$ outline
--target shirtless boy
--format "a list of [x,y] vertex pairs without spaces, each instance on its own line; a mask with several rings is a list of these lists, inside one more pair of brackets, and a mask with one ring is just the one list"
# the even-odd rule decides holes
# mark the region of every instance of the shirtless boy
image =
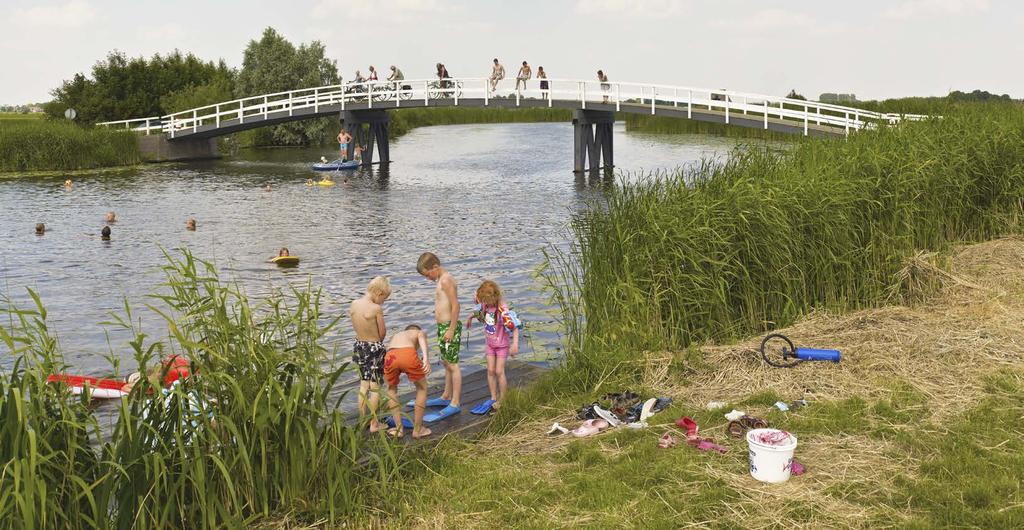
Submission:
[[[379,276],[371,280],[364,295],[351,303],[349,313],[355,334],[355,342],[353,348],[353,361],[358,368],[360,376],[360,384],[358,396],[358,408],[361,420],[369,412],[370,416],[369,429],[370,433],[377,432],[381,428],[377,418],[379,400],[380,386],[383,382],[385,347],[383,341],[386,334],[386,329],[381,304],[391,295],[391,289],[387,278]],[[281,250],[286,253],[286,249]]]
[[458,363],[461,340],[462,326],[459,316],[460,307],[457,295],[457,285],[452,275],[444,269],[436,255],[429,252],[421,254],[417,264],[417,272],[437,284],[435,291],[435,315],[437,330],[439,355],[445,367],[445,386],[441,398],[427,404],[431,406],[444,405],[443,409],[438,412],[432,412],[426,419],[428,423],[446,418],[461,411],[461,371]]
[[[384,362],[384,377],[388,386],[388,394],[395,427],[388,430],[388,434],[394,437],[400,437],[404,434],[400,414],[397,388],[401,374],[405,373],[407,377],[416,387],[413,430],[412,438],[422,438],[431,434],[431,430],[423,426],[427,389],[425,376],[431,372],[426,335],[419,326],[410,325],[403,331],[393,335],[388,347]],[[416,353],[417,344],[422,351],[423,357],[419,358]]]

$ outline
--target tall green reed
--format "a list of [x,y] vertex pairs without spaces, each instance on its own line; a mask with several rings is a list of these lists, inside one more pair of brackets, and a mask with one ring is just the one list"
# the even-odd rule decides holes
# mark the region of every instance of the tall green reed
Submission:
[[943,250],[955,241],[976,240],[1021,231],[1024,190],[1024,114],[1018,105],[989,105],[966,108],[940,119],[857,133],[844,140],[805,141],[782,153],[755,146],[739,149],[725,162],[707,161],[671,176],[643,179],[637,184],[621,184],[572,218],[570,249],[550,254],[547,274],[566,323],[569,368],[582,375],[576,381],[586,387],[610,367],[642,350],[683,348],[693,343],[725,340],[786,325],[813,307],[845,309],[878,305],[898,289],[899,272],[916,249]]
[[99,128],[85,128],[66,122],[36,119],[32,120],[3,120],[0,124],[0,171],[71,170],[130,165],[140,163],[141,157],[134,132]]
[[365,505],[368,491],[396,482],[399,468],[396,452],[388,444],[372,443],[356,425],[346,425],[331,390],[348,365],[338,364],[321,340],[338,321],[324,321],[318,290],[298,290],[257,303],[249,300],[236,286],[220,282],[213,266],[185,252],[167,255],[165,290],[147,308],[165,317],[168,338],[155,341],[134,326],[130,307],[112,321],[132,332],[131,352],[143,373],[170,353],[186,357],[197,374],[166,393],[143,380],[118,406],[119,419],[107,439],[84,398],[70,398],[63,389],[45,382],[46,375],[64,370],[59,347],[47,328],[45,309],[37,297],[35,310],[7,309],[8,327],[0,329],[0,337],[14,356],[14,369],[0,373],[0,412],[6,420],[0,431],[0,526],[19,528],[56,527],[141,528],[246,526],[261,518],[284,513],[338,521]]

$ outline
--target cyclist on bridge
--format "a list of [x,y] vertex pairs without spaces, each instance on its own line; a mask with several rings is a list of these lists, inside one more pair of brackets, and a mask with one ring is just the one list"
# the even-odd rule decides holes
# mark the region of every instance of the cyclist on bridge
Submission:
[[394,65],[390,66],[391,73],[386,80],[396,82],[404,80],[404,75],[401,70]]

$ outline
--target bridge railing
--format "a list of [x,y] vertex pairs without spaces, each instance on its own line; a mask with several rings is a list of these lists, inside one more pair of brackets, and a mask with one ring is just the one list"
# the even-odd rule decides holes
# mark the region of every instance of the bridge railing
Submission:
[[842,129],[847,132],[905,120],[924,119],[928,116],[885,114],[832,104],[736,91],[656,84],[569,79],[547,79],[547,89],[540,89],[539,79],[533,79],[514,89],[517,80],[507,79],[501,82],[498,91],[491,92],[489,78],[453,78],[442,80],[433,78],[405,80],[397,83],[382,81],[328,85],[242,98],[157,117],[101,123],[106,126],[123,127],[147,133],[158,129],[173,137],[221,127],[225,122],[235,125],[258,120],[286,119],[297,112],[319,114],[322,108],[343,109],[358,102],[360,108],[394,108],[404,106],[446,106],[473,105],[553,106],[555,102],[575,102],[582,108],[642,111],[656,115],[660,112],[693,117],[694,112],[717,113],[727,124],[739,119],[749,126],[757,119],[766,130],[773,123],[784,123],[802,128],[805,135],[809,133],[812,126]]

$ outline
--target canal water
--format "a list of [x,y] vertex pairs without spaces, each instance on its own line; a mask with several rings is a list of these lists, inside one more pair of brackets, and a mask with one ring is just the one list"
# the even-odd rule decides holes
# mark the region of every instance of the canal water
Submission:
[[[554,313],[535,276],[546,246],[564,244],[569,215],[603,190],[603,180],[572,174],[572,128],[565,123],[440,126],[416,129],[392,143],[390,170],[356,171],[333,187],[306,186],[307,179],[317,177],[308,165],[323,156],[334,158],[331,148],[244,151],[234,157],[212,162],[159,165],[74,176],[74,188],[65,191],[64,176],[0,179],[0,210],[4,211],[0,242],[0,294],[25,307],[31,303],[25,288],[36,290],[46,306],[50,328],[57,334],[67,362],[80,374],[110,374],[109,354],[126,360],[122,371],[133,371],[125,330],[101,323],[122,312],[126,300],[149,337],[166,337],[166,324],[144,306],[163,280],[164,248],[188,247],[197,257],[215,262],[223,279],[239,283],[252,299],[294,285],[322,287],[328,315],[342,314],[374,275],[388,275],[395,291],[384,307],[389,331],[414,323],[427,326],[432,318],[433,284],[416,273],[415,262],[423,251],[434,251],[459,283],[462,306],[470,305],[476,286],[486,277],[497,281],[528,326],[521,357],[544,363],[560,356]],[[622,124],[616,124],[615,153],[620,178],[635,178],[643,172],[672,169],[704,158],[725,156],[738,140],[696,135],[653,135],[625,132]],[[350,355],[352,334],[346,322],[326,342],[342,358]],[[267,262],[283,246],[302,259],[298,269],[280,269]],[[98,238],[107,210],[117,212],[110,242]],[[464,354],[465,363],[483,362],[482,341],[477,339]],[[12,364],[9,352],[0,352],[0,370]],[[44,237],[33,234],[37,221],[47,225]],[[185,231],[185,220],[195,217],[198,230]]]

